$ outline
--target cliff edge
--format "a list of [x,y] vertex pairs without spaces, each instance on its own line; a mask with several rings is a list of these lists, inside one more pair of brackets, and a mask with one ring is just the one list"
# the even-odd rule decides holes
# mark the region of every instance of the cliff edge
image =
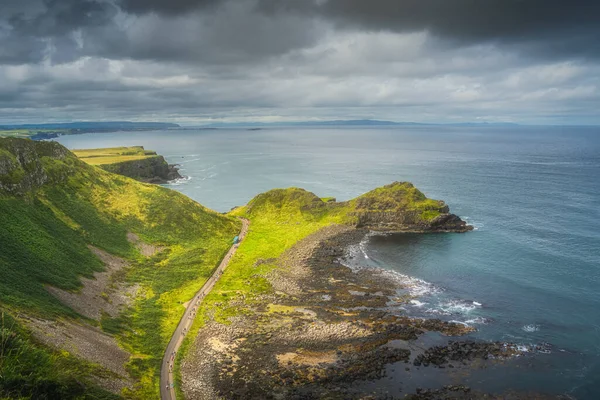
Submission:
[[146,150],[141,146],[106,148],[76,150],[72,151],[82,160],[89,164],[97,166],[107,171],[129,177],[146,183],[163,184],[171,180],[182,178],[178,171],[177,166],[168,164],[164,157],[151,150]]

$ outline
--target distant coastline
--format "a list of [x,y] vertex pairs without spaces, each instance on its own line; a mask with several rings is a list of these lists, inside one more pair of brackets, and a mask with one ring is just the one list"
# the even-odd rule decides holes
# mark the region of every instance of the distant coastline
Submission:
[[172,129],[180,128],[180,125],[173,123],[147,122],[111,121],[109,122],[82,122],[60,123],[32,124],[6,125],[0,125],[0,137],[14,137],[29,138],[33,140],[43,140],[56,138],[63,135],[67,135],[91,133],[102,133],[122,131],[146,131]]

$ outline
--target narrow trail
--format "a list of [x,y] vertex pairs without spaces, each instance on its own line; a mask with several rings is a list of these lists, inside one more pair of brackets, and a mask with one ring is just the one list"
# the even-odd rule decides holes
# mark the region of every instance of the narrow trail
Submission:
[[[198,307],[204,298],[212,289],[229,263],[229,262],[237,250],[238,244],[234,244],[229,250],[218,267],[202,287],[188,303],[186,310],[172,336],[167,347],[161,364],[160,385],[161,400],[175,400],[176,394],[173,383],[174,379],[173,371],[174,359],[177,354],[185,336],[188,332],[194,321]],[[242,219],[243,226],[239,235],[240,242],[244,239],[247,233],[249,225],[249,220]]]

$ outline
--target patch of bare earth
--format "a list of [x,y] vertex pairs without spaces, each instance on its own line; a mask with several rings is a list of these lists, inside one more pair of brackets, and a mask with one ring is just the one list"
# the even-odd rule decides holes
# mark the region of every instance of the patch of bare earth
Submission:
[[209,323],[199,332],[194,345],[191,349],[188,356],[182,361],[181,368],[183,376],[182,388],[188,399],[195,399],[210,400],[220,398],[214,384],[218,379],[218,371],[214,366],[225,358],[233,371],[239,359],[235,354],[235,350],[246,340],[239,334],[251,328],[243,319],[235,318],[231,325],[225,325],[213,322]]
[[127,232],[127,240],[131,243],[135,245],[138,250],[143,256],[150,257],[164,250],[167,247],[161,246],[157,246],[145,243],[139,237],[139,236],[131,232]]
[[102,376],[96,376],[97,383],[102,387],[114,393],[120,393],[123,388],[132,387],[132,382],[123,365],[129,360],[130,354],[120,348],[114,338],[89,325],[66,321],[51,321],[33,318],[25,318],[24,321],[36,338],[47,345],[67,351],[83,359],[100,365],[110,372]]
[[82,315],[95,320],[100,320],[103,311],[112,317],[116,317],[123,309],[131,303],[137,291],[137,286],[127,286],[123,284],[112,284],[111,276],[120,271],[129,264],[123,259],[112,255],[102,250],[92,246],[88,246],[93,253],[105,264],[106,271],[94,273],[93,279],[85,278],[81,278],[82,288],[77,292],[71,292],[59,289],[48,285],[46,289],[63,303]]

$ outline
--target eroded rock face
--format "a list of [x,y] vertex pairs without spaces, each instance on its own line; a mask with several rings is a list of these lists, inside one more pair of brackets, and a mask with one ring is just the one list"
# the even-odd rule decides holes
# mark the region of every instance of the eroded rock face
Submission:
[[376,231],[397,232],[464,232],[474,229],[457,216],[451,213],[444,201],[429,199],[410,182],[393,182],[393,183],[373,190],[355,199],[353,206],[356,210],[352,213],[357,219],[357,227]]
[[[0,190],[12,194],[23,194],[33,189],[40,187],[49,182],[64,182],[75,169],[76,157],[60,144],[53,142],[36,142],[29,140],[10,138],[0,139]],[[49,158],[56,162],[51,168],[48,163]]]
[[160,184],[172,180],[182,178],[178,171],[177,165],[169,165],[166,161],[163,156],[156,156],[138,160],[132,160],[113,164],[101,165],[100,167],[106,171],[126,176],[143,182]]
[[355,214],[358,219],[357,227],[364,228],[375,231],[396,232],[465,232],[474,229],[455,214],[448,213],[448,206],[444,204],[440,206],[440,210],[444,212],[429,221],[425,221],[420,218],[420,213],[415,211],[357,211]]

